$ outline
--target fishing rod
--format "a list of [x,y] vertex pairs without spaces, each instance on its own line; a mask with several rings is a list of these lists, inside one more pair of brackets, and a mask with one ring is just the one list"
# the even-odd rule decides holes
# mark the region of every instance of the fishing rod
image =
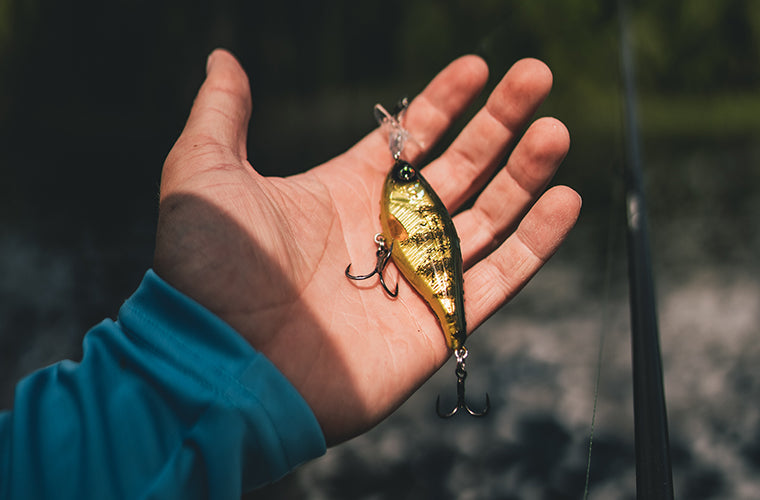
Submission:
[[644,194],[641,153],[636,106],[636,94],[633,57],[630,42],[630,25],[626,0],[618,0],[618,12],[620,27],[620,51],[622,82],[624,97],[625,137],[626,154],[623,169],[627,217],[627,244],[631,322],[633,379],[633,393],[636,469],[636,483],[637,499],[657,500],[674,498],[668,431],[668,427],[663,378],[647,216],[646,202]]

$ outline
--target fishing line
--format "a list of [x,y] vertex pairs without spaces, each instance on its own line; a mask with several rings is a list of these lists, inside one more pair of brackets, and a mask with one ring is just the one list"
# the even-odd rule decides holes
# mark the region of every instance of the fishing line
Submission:
[[[618,106],[619,133],[615,135],[620,140],[615,149],[619,152],[617,168],[613,165],[609,183],[610,200],[608,209],[607,232],[605,268],[603,278],[602,312],[599,332],[592,412],[588,442],[588,449],[583,499],[588,500],[590,492],[590,485],[593,443],[597,416],[606,336],[611,324],[611,296],[613,268],[618,245],[623,236],[623,221],[620,214],[624,213],[624,188],[621,182],[624,174],[625,155],[624,150],[625,143],[626,117],[626,106],[623,88],[625,84],[622,73],[622,55],[619,51],[617,65],[619,70],[615,75]],[[624,36],[621,28],[619,36]],[[618,3],[618,9],[622,8]],[[619,9],[618,15],[622,15]]]
[[603,357],[606,335],[610,327],[610,311],[613,267],[617,240],[620,235],[620,229],[618,213],[614,208],[620,206],[621,200],[620,189],[616,189],[613,178],[610,182],[612,195],[608,212],[605,270],[603,276],[602,313],[599,332],[592,412],[588,443],[588,449],[583,499],[587,500],[589,495],[593,440],[594,436],[603,363]]

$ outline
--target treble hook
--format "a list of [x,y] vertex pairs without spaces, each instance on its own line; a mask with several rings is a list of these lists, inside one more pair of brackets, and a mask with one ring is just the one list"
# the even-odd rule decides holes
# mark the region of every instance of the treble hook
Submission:
[[391,291],[386,284],[383,275],[383,271],[391,255],[393,245],[392,241],[389,247],[386,247],[385,239],[382,234],[378,233],[375,237],[375,242],[378,248],[376,254],[377,260],[375,268],[371,273],[357,276],[350,274],[350,270],[351,264],[348,265],[345,271],[346,277],[353,280],[364,280],[370,278],[376,274],[379,276],[380,283],[388,295],[395,298],[398,294],[398,282],[394,292]]
[[440,394],[436,402],[436,411],[439,417],[444,418],[449,418],[455,415],[461,409],[465,410],[471,415],[477,417],[481,417],[486,415],[490,408],[490,399],[487,392],[486,397],[485,408],[480,411],[476,411],[471,408],[466,401],[465,396],[465,381],[467,374],[464,361],[467,356],[468,352],[466,348],[462,346],[454,352],[457,359],[457,365],[455,371],[457,378],[457,404],[449,413],[442,413],[440,409]]

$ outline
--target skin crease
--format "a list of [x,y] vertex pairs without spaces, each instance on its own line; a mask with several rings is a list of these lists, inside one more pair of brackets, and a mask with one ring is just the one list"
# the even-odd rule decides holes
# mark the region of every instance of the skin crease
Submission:
[[[345,153],[302,174],[286,178],[262,178],[247,160],[246,139],[252,101],[246,74],[232,54],[218,49],[208,59],[207,76],[193,105],[187,124],[163,166],[154,270],[171,285],[204,305],[236,329],[253,347],[267,356],[300,392],[316,416],[330,446],[370,429],[398,407],[445,362],[450,354],[434,313],[402,278],[397,299],[390,300],[375,281],[351,282],[342,274],[348,262],[357,270],[372,269],[375,261],[373,235],[378,231],[379,197],[384,179],[393,162],[383,133],[376,129]],[[561,122],[544,117],[530,125],[517,145],[515,141],[551,88],[552,74],[542,62],[530,59],[515,62],[480,111],[441,156],[426,165],[423,173],[454,217],[465,262],[465,312],[470,333],[518,292],[556,250],[578,218],[581,199],[572,189],[561,186],[543,191],[569,149],[569,135]],[[424,156],[482,89],[489,75],[485,62],[476,56],[463,56],[444,68],[411,103],[404,121],[417,143],[410,141],[402,155],[414,165],[423,165]],[[456,214],[460,204],[482,190],[471,209]],[[391,263],[386,272],[390,286],[396,283],[397,272]],[[505,166],[499,163],[512,145],[514,149]]]

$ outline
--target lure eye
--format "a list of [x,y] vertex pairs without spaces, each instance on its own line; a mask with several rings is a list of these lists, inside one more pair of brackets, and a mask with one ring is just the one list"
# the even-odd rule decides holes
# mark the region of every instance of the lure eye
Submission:
[[412,165],[405,161],[399,160],[394,167],[393,174],[397,181],[404,182],[408,182],[412,181],[416,179],[416,171]]

